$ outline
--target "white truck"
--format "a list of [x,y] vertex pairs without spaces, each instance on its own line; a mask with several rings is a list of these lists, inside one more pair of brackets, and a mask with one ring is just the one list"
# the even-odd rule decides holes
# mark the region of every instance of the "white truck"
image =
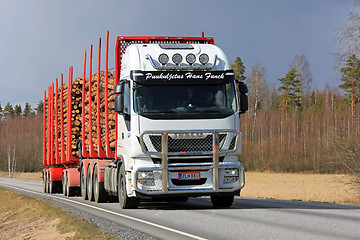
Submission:
[[[64,190],[79,186],[84,199],[94,199],[98,202],[104,201],[109,194],[118,197],[121,208],[137,208],[141,199],[149,198],[176,201],[186,201],[189,197],[210,196],[214,208],[231,207],[235,195],[239,195],[245,183],[244,171],[238,157],[241,152],[240,114],[247,111],[247,88],[245,84],[234,79],[234,73],[223,51],[213,44],[213,38],[167,37],[118,37],[115,52],[115,87],[116,137],[116,148],[114,157],[88,156],[80,156],[78,177],[73,177],[68,168],[63,180]],[[74,185],[69,178],[80,178]],[[78,149],[85,151],[84,142]]]

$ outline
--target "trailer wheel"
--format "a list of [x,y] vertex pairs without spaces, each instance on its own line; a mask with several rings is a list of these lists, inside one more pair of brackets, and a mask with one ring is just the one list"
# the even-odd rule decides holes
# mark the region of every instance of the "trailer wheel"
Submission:
[[64,170],[62,177],[62,186],[63,194],[64,196],[68,196],[67,194],[66,181],[65,173],[66,173]]
[[51,171],[49,171],[47,172],[47,176],[46,180],[47,178],[46,185],[46,189],[47,193],[49,193],[50,185],[50,180],[49,182],[50,177],[49,174],[50,176],[49,172]]
[[87,185],[87,193],[88,199],[89,201],[93,201],[94,200],[93,191],[91,172],[90,165],[88,168],[86,182],[87,182],[86,187]]
[[73,197],[75,194],[75,189],[74,187],[70,187],[68,174],[66,174],[66,186],[67,196],[69,197]]
[[43,187],[44,193],[48,193],[47,182],[47,176],[44,176],[43,179]]
[[81,173],[80,185],[81,189],[81,195],[84,200],[87,200],[88,199],[87,192],[87,183],[85,175],[85,168],[83,165]]
[[234,200],[234,196],[215,195],[211,195],[211,201],[212,203],[214,208],[227,208],[232,206]]
[[99,182],[98,170],[97,166],[95,166],[94,171],[93,187],[93,191],[95,202],[100,203],[105,202],[107,199],[107,194],[104,187],[104,182]]
[[118,175],[118,195],[120,207],[123,209],[134,209],[138,208],[139,202],[139,198],[133,197],[128,197],[127,194],[126,188],[125,169],[124,164],[122,164],[120,168],[120,171]]
[[54,181],[49,181],[49,193],[52,194],[56,193],[56,182]]

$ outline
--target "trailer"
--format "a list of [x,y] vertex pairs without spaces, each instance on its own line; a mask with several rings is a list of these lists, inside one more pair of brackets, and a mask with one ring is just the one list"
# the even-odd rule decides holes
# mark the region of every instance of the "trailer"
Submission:
[[115,49],[115,70],[109,71],[108,65],[109,33],[107,31],[104,70],[101,72],[101,38],[99,42],[96,73],[92,72],[93,47],[91,44],[89,54],[85,50],[82,76],[73,81],[73,67],[69,67],[67,85],[62,74],[44,93],[43,140],[43,184],[45,193],[62,193],[69,197],[77,195],[86,200],[104,203],[110,199],[118,199],[121,208],[137,208],[142,199],[177,201],[186,201],[189,197],[210,196],[214,207],[231,207],[235,195],[239,195],[245,183],[244,170],[237,157],[241,152],[240,114],[245,113],[248,107],[247,88],[244,83],[235,79],[229,63],[223,51],[215,45],[213,37],[157,37],[153,36],[141,37],[120,36],[116,38]]

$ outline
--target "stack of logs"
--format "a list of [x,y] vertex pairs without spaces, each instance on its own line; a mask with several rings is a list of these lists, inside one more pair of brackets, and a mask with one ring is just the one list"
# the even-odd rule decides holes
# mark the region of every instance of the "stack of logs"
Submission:
[[[71,107],[70,119],[71,123],[71,152],[73,156],[79,157],[76,144],[77,139],[81,139],[82,120],[81,116],[82,112],[82,89],[83,79],[80,77],[73,81],[72,92],[70,93]],[[67,143],[68,136],[67,132],[68,116],[67,110],[68,98],[68,85],[63,83],[62,90],[62,97],[61,94],[61,87],[57,90],[58,112],[58,120],[55,119],[55,124],[57,121],[58,131],[58,143],[59,155],[63,156],[61,145],[61,115],[63,119],[64,129],[64,147],[65,151],[64,155],[66,155]],[[62,103],[62,109],[60,108]]]
[[[98,87],[100,94],[100,121],[101,143],[101,147],[104,152],[106,149],[106,137],[105,112],[105,108],[108,107],[108,112],[109,140],[110,150],[114,152],[116,143],[115,138],[116,134],[115,125],[114,102],[115,97],[114,92],[115,77],[112,73],[108,73],[108,106],[106,106],[105,97],[105,74],[102,70],[100,73],[100,84],[101,85],[97,86],[97,74],[92,75],[91,80],[91,88],[89,92],[89,78],[86,79],[85,90],[85,145],[86,150],[89,151],[90,147],[90,143],[91,139],[92,139],[92,144],[95,151],[98,151],[99,147],[98,144],[97,121],[97,93]],[[90,127],[90,116],[89,111],[91,106],[91,121],[92,120]],[[91,94],[91,105],[90,107],[89,95]],[[92,134],[92,138],[90,136],[90,130]]]
[[[60,86],[54,96],[54,105],[52,106],[54,110],[54,130],[57,141],[54,143],[57,147],[60,158],[67,155],[67,139],[70,137],[71,139],[70,153],[75,157],[79,157],[79,153],[77,145],[77,140],[82,140],[82,96],[83,78],[79,77],[72,83],[72,92],[70,93],[71,107],[70,122],[71,120],[71,136],[68,135],[67,129],[68,119],[67,107],[68,101],[68,84],[63,84],[62,88]],[[106,151],[106,136],[105,113],[105,108],[108,107],[109,145],[111,151],[115,152],[116,140],[115,122],[114,103],[115,96],[114,93],[115,76],[109,72],[108,77],[108,106],[105,105],[105,75],[103,70],[100,75],[100,84],[99,88],[100,92],[100,120],[101,146],[102,150]],[[90,152],[90,130],[92,133],[92,140],[93,148],[97,153],[98,151],[97,116],[97,74],[93,74],[91,77],[91,88],[89,92],[89,77],[86,78],[85,89],[85,147],[86,151]],[[63,121],[64,146],[65,152],[62,153],[61,141],[62,137],[61,121]],[[92,111],[91,117],[92,123],[90,127],[89,111],[90,107]],[[45,105],[45,111],[48,112],[47,105],[48,98]],[[55,114],[56,104],[57,100],[57,119]],[[89,103],[89,94],[91,94],[91,106]],[[46,131],[46,138],[49,139],[49,138]],[[56,151],[56,147],[54,147],[54,154]],[[47,116],[46,117],[46,121],[48,121]]]

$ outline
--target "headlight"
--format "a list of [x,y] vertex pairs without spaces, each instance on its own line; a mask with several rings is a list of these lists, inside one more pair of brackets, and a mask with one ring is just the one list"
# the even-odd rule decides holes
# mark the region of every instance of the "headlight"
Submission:
[[239,169],[238,169],[232,168],[234,169],[224,169],[223,175],[224,174],[223,184],[229,184],[237,182],[239,179]]
[[237,169],[225,169],[224,172],[224,176],[238,176],[239,174],[239,170]]
[[153,170],[146,170],[142,171],[138,171],[137,174],[136,185],[137,183],[137,188],[146,191],[159,191],[162,189],[161,172],[162,171],[157,170],[151,171]]
[[154,177],[153,171],[142,171],[138,172],[137,178],[142,180],[145,179],[153,179]]
[[193,54],[191,53],[186,56],[186,60],[191,66],[194,62],[195,64],[196,58],[197,57]]
[[182,62],[182,56],[179,54],[177,53],[173,55],[172,59],[175,64],[178,65]]
[[158,58],[158,60],[162,65],[166,65],[164,64],[168,63],[169,59],[168,55],[163,53],[164,54],[160,54]]
[[206,54],[201,54],[199,58],[200,63],[202,63],[204,65],[208,63],[209,61],[209,56]]

